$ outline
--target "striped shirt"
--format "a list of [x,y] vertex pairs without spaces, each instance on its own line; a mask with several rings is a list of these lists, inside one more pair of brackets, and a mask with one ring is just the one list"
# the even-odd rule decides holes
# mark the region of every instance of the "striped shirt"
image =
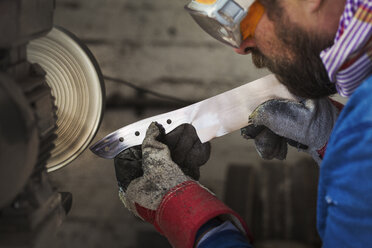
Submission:
[[327,71],[330,80],[336,84],[336,87],[340,95],[349,97],[355,90],[368,76],[372,74],[372,0],[347,0],[344,12],[340,20],[340,24],[333,45],[321,52],[320,56]]

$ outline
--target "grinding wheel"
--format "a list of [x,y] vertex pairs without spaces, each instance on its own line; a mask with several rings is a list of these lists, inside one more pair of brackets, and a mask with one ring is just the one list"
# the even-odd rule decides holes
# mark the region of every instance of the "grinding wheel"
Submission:
[[58,108],[56,113],[58,118],[57,123],[58,129],[56,130],[57,138],[54,143],[55,147],[51,153],[51,157],[47,163],[47,171],[50,172],[58,169],[64,167],[80,155],[87,147],[94,137],[100,125],[103,115],[105,91],[102,74],[98,65],[94,57],[87,47],[74,35],[61,27],[54,27],[46,36],[32,41],[28,46],[27,51],[28,60],[33,63],[37,63],[47,72],[46,81],[51,88],[52,94],[55,98],[55,104]]

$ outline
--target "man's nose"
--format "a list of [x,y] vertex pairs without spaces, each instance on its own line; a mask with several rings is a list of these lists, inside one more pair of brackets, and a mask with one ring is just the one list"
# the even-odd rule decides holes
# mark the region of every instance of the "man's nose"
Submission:
[[255,38],[249,37],[248,38],[244,40],[241,44],[239,48],[236,48],[234,49],[236,53],[243,55],[246,55],[251,53],[252,48],[255,48],[256,46],[254,39]]

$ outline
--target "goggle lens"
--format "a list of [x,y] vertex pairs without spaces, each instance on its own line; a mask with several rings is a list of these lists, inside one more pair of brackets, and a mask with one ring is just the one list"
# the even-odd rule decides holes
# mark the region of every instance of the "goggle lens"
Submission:
[[246,16],[242,21],[240,24],[240,30],[242,35],[242,39],[243,41],[249,37],[253,37],[258,23],[262,17],[265,11],[265,10],[262,4],[261,4],[257,1],[255,1],[250,7],[248,12]]

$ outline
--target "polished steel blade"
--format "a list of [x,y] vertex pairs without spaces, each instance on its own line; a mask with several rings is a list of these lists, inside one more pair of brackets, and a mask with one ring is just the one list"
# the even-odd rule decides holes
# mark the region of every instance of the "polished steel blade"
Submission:
[[96,154],[104,158],[113,158],[125,149],[142,144],[147,129],[151,123],[155,121],[164,126],[166,134],[170,132],[180,125],[185,123],[192,124],[195,128],[199,138],[203,143],[226,134],[244,127],[248,124],[248,117],[258,105],[270,99],[280,98],[283,99],[296,99],[288,91],[272,74],[234,89],[191,105],[174,111],[148,118],[124,127],[110,134],[89,148]]

